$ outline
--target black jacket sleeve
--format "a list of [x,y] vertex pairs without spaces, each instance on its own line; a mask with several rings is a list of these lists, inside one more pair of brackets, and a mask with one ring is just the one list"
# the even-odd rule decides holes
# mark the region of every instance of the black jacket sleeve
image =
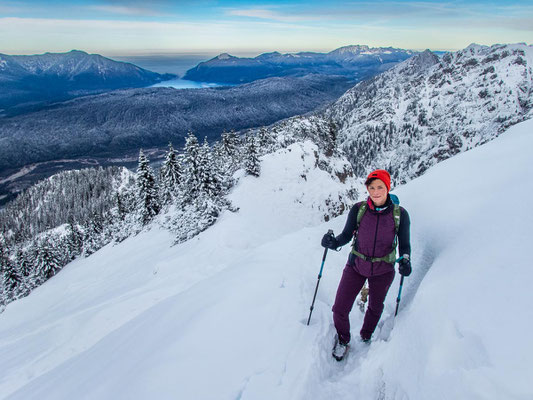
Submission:
[[345,226],[341,234],[335,237],[339,246],[342,246],[350,242],[353,237],[354,232],[357,226],[357,216],[359,208],[360,203],[356,203],[351,209],[348,216]]
[[408,212],[402,207],[401,209],[399,230],[398,232],[399,252],[400,257],[405,254],[411,255],[410,234],[410,218]]

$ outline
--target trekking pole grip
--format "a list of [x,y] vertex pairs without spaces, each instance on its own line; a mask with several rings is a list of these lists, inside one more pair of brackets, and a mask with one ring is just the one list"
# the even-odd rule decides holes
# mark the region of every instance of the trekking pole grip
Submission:
[[[321,278],[324,265],[325,260],[327,255],[328,249],[329,248],[325,248],[324,251],[322,261],[322,263],[318,278],[320,279]],[[331,236],[334,236],[333,230],[329,229],[331,230],[328,230],[327,234]]]

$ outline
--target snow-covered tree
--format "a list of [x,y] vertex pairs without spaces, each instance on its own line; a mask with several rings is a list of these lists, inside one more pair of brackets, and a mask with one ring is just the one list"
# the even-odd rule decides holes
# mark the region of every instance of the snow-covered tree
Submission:
[[244,161],[244,167],[247,174],[258,177],[260,174],[260,162],[259,158],[255,139],[252,135],[248,135],[246,139],[246,143]]
[[201,189],[201,171],[202,167],[201,162],[201,149],[198,140],[193,132],[189,132],[184,149],[184,159],[185,169],[183,179],[183,194],[185,199],[194,199],[199,193]]
[[222,191],[222,178],[217,163],[214,161],[211,150],[206,138],[199,152],[199,171],[200,187],[203,193],[212,198],[219,196]]
[[6,303],[16,300],[19,296],[19,294],[22,290],[23,286],[23,278],[17,266],[10,258],[6,257],[2,257],[0,260],[2,267],[1,268],[3,272],[3,284],[5,295]]
[[123,221],[127,213],[127,209],[124,203],[124,199],[123,197],[120,193],[116,193],[115,197],[116,203],[116,208],[117,218],[119,221]]
[[35,286],[32,280],[34,266],[29,259],[29,250],[23,250],[19,248],[15,253],[14,262],[17,267],[19,272],[22,279],[22,283],[19,287],[19,297],[26,297]]
[[331,157],[335,151],[336,145],[337,136],[338,128],[334,121],[330,120],[324,133],[324,148],[326,156]]
[[82,252],[85,257],[91,255],[105,245],[103,236],[104,226],[103,219],[99,214],[93,213],[83,226],[81,230],[83,233],[83,245]]
[[140,219],[143,225],[147,224],[160,212],[160,207],[157,188],[154,174],[150,166],[148,158],[146,157],[141,149],[139,154],[139,158],[137,172],[138,203],[138,207],[140,214]]
[[37,284],[40,284],[54,276],[62,267],[61,262],[56,249],[53,243],[53,238],[49,237],[41,239],[37,246],[34,263],[35,267],[35,279]]
[[18,297],[19,291],[22,284],[22,277],[19,270],[16,265],[9,256],[4,235],[2,233],[0,236],[0,278],[2,279],[3,295],[3,302],[6,304],[14,300]]
[[18,266],[21,274],[23,278],[30,276],[32,273],[33,267],[29,259],[28,258],[28,252],[29,251],[18,248],[15,253],[15,262]]
[[234,130],[227,132],[223,132],[221,136],[220,149],[220,155],[225,169],[232,173],[237,169],[240,162],[241,152],[240,153],[241,145],[241,141],[239,137]]
[[171,143],[169,143],[169,149],[167,153],[166,158],[160,170],[160,183],[162,204],[170,204],[177,195],[182,179],[182,173],[178,157]]
[[66,242],[68,253],[68,259],[72,260],[81,255],[83,247],[83,233],[75,223],[72,221],[67,225]]
[[258,143],[257,143],[261,150],[261,152],[266,152],[269,145],[270,146],[271,145],[273,141],[272,137],[269,133],[269,132],[265,127],[261,127],[257,135],[257,139]]

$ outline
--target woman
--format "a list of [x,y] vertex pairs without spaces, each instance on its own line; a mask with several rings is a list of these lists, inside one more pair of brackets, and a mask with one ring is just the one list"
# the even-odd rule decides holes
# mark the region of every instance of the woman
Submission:
[[339,284],[333,309],[334,322],[337,333],[333,355],[337,360],[341,360],[347,351],[350,340],[350,331],[349,314],[357,296],[367,280],[369,287],[369,303],[360,333],[361,341],[369,342],[384,309],[384,300],[395,275],[394,266],[396,258],[396,243],[402,258],[399,263],[399,273],[405,277],[411,274],[410,253],[410,222],[408,213],[404,208],[394,204],[389,194],[391,181],[389,173],[384,170],[375,170],[369,174],[365,183],[369,196],[366,201],[355,204],[349,212],[348,219],[342,233],[336,237],[326,234],[322,240],[322,246],[331,249],[335,249],[346,244],[353,238],[352,249]]

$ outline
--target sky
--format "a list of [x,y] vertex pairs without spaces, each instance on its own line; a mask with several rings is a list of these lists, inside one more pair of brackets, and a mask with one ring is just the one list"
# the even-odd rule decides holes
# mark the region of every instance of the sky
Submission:
[[473,43],[489,45],[499,43],[533,42],[533,2],[524,0],[498,1],[417,1],[255,0],[239,1],[193,0],[155,0],[149,1],[127,0],[0,0],[0,54],[38,54],[46,52],[63,52],[75,49],[106,55],[138,56],[156,54],[215,54],[226,52],[237,55],[254,55],[269,51],[291,52],[304,51],[330,51],[345,45],[364,44],[374,47],[393,47],[416,50],[459,50]]

